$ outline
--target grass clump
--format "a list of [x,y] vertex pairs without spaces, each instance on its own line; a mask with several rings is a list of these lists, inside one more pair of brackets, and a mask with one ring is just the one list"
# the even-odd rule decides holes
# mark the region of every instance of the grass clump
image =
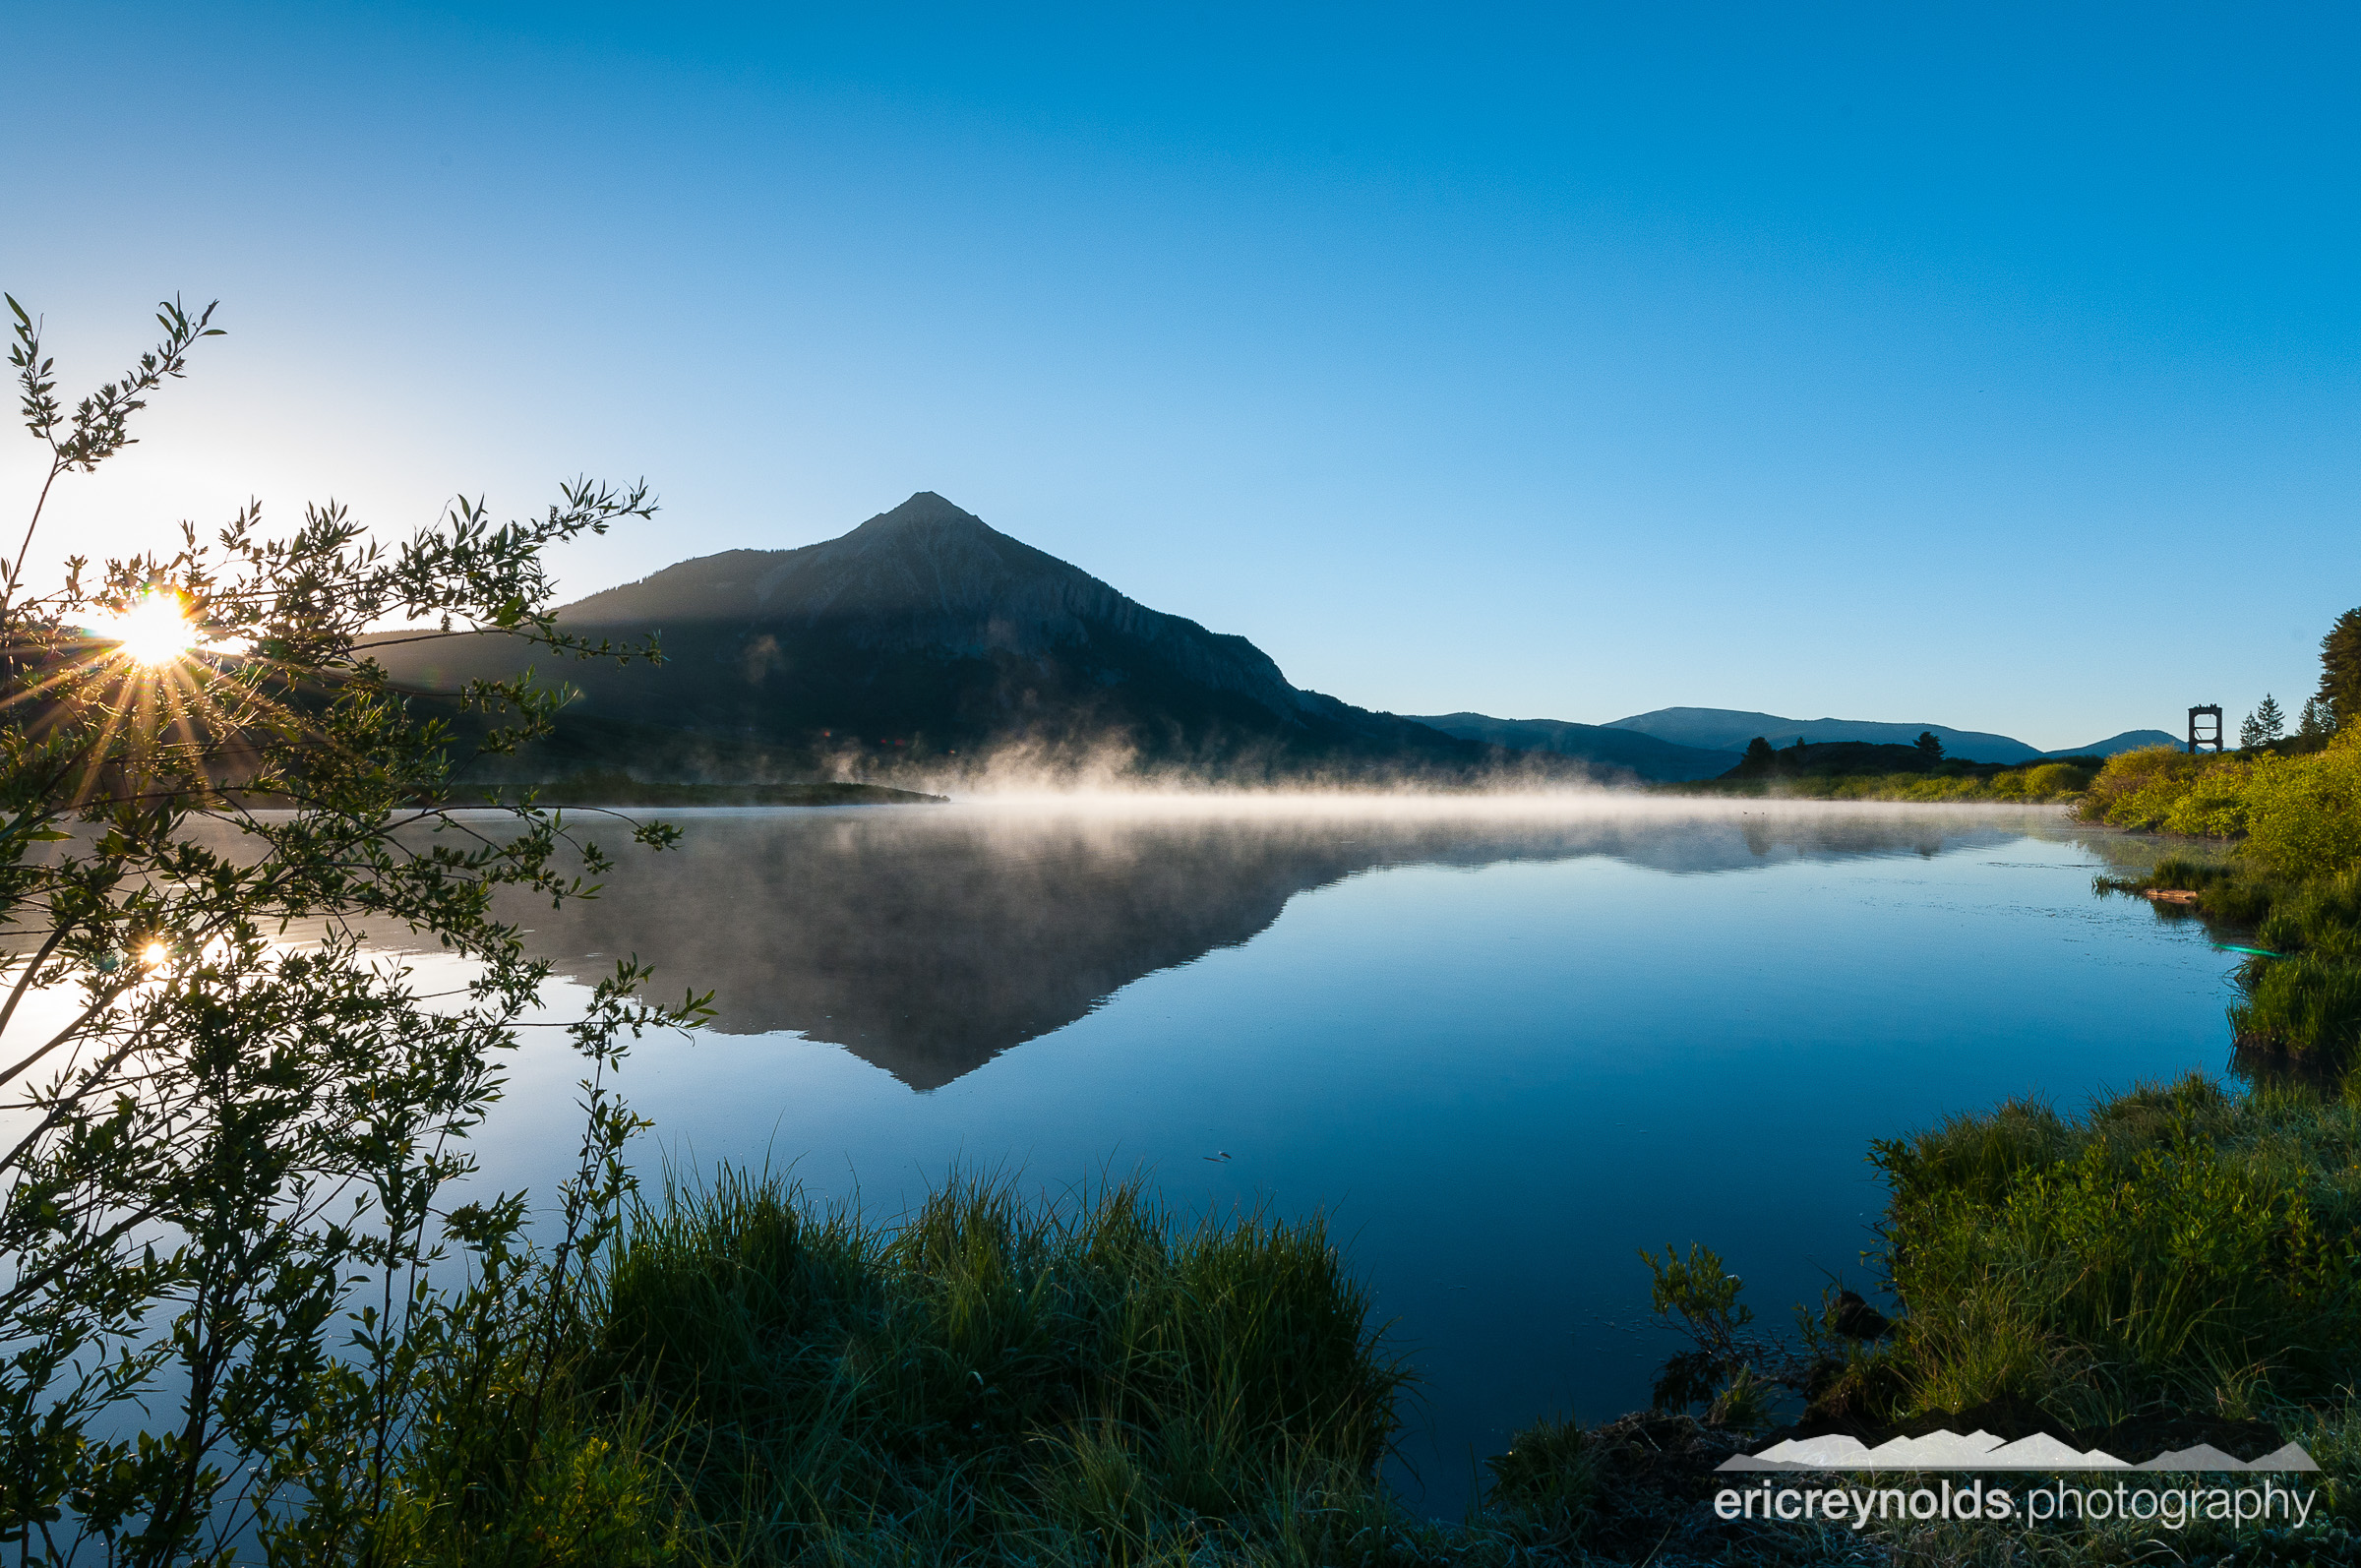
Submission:
[[2256,925],[2260,945],[2281,952],[2300,953],[2346,962],[2361,962],[2361,869],[2302,883],[2276,898]]
[[1380,1543],[1416,1537],[1375,1481],[1406,1375],[1384,1350],[1367,1303],[1318,1221],[1180,1225],[1128,1183],[1059,1205],[1025,1203],[1008,1184],[954,1179],[898,1229],[873,1228],[848,1210],[816,1208],[782,1182],[725,1170],[701,1190],[676,1190],[637,1216],[609,1259],[580,1378],[616,1417],[632,1413],[665,1435],[661,1456],[706,1552],[734,1560],[1140,1561],[1251,1551],[1270,1561],[1381,1560]]
[[2305,953],[2281,962],[2261,962],[2246,983],[2246,997],[2228,1009],[2237,1041],[2242,1050],[2278,1057],[2296,1066],[2335,1070],[2361,1059],[2361,965],[2342,958]]

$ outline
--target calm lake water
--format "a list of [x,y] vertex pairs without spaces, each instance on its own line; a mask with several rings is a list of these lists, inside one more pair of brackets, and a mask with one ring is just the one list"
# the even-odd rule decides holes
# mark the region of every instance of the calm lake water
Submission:
[[[957,1164],[1050,1190],[1144,1169],[1177,1209],[1325,1211],[1423,1380],[1400,1474],[1438,1510],[1460,1506],[1476,1463],[1535,1416],[1567,1411],[1597,1420],[1642,1405],[1670,1341],[1651,1324],[1640,1246],[1714,1244],[1772,1322],[1834,1278],[1863,1288],[1882,1192],[1863,1157],[1870,1140],[2028,1092],[2071,1108],[2097,1091],[2223,1064],[2230,963],[2194,926],[2162,923],[2143,901],[2094,897],[2092,874],[2146,861],[2154,847],[2035,810],[1652,803],[959,805],[928,808],[676,813],[687,841],[675,855],[627,854],[597,902],[522,913],[537,947],[578,980],[633,952],[658,966],[661,989],[716,992],[712,1028],[640,1046],[623,1086],[656,1124],[640,1160],[694,1174],[723,1160],[791,1169],[809,1190],[898,1215]],[[548,1188],[573,1144],[572,1061],[549,1043],[525,1051],[484,1152],[490,1180]]]

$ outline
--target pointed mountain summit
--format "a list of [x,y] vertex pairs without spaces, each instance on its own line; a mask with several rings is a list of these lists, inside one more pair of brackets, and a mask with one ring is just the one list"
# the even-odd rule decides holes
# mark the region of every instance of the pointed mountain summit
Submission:
[[688,561],[636,583],[593,595],[560,611],[564,623],[584,628],[680,627],[727,623],[830,630],[858,646],[880,650],[932,649],[965,658],[1010,653],[1035,658],[1098,642],[1133,641],[1194,682],[1250,697],[1283,719],[1300,709],[1299,694],[1269,658],[1244,638],[1212,633],[1193,622],[1148,609],[1074,567],[1000,532],[934,492],[921,492],[834,540],[784,552],[739,551]]
[[[1036,766],[1173,771],[1239,781],[1389,773],[1449,781],[1501,765],[1509,752],[1296,688],[1254,643],[1141,605],[1084,571],[999,531],[938,494],[925,490],[836,538],[791,550],[737,550],[696,558],[560,608],[561,626],[594,635],[660,634],[665,665],[569,664],[562,674],[582,691],[558,748],[593,765],[640,765],[648,756],[753,750],[869,773],[1019,748]],[[437,692],[522,666],[526,652],[514,638],[486,635],[387,646],[380,655],[398,680]],[[1575,772],[1571,764],[1518,756],[1528,770]]]

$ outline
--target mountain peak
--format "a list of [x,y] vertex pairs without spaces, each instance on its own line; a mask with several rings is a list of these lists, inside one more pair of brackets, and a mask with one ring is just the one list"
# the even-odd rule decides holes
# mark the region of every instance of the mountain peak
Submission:
[[[1505,754],[1409,721],[1296,690],[1268,655],[1248,641],[1141,605],[1075,566],[999,531],[936,492],[922,490],[838,538],[782,550],[738,549],[694,559],[560,608],[565,626],[662,632],[666,663],[581,671],[584,736],[647,732],[789,746],[799,757],[873,756],[867,746],[963,759],[1010,742],[1043,758],[1136,756],[1143,765],[1189,767],[1244,779],[1401,770],[1467,780]],[[518,664],[513,638],[439,643],[433,657],[391,652],[399,678],[438,692]]]
[[881,533],[896,532],[913,527],[970,524],[978,528],[988,527],[980,518],[960,508],[936,492],[920,491],[889,511],[875,515],[855,529],[854,533]]

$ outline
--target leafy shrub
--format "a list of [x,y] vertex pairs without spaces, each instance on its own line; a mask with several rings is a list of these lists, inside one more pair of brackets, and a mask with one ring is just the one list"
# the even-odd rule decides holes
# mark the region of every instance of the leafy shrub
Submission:
[[[654,512],[647,490],[574,482],[542,517],[501,526],[464,498],[435,526],[382,544],[333,503],[272,536],[252,503],[206,539],[185,523],[160,552],[94,564],[73,558],[42,591],[24,577],[53,486],[126,449],[135,417],[217,330],[171,300],[158,307],[163,338],[123,376],[69,404],[34,317],[10,298],[12,379],[46,473],[0,575],[0,1072],[13,1128],[0,1157],[0,1541],[19,1562],[222,1563],[248,1546],[278,1561],[381,1561],[421,1438],[452,1411],[480,1496],[532,1467],[546,1377],[464,1380],[495,1366],[551,1365],[552,1327],[573,1298],[569,1264],[601,1235],[628,1175],[619,1152],[636,1124],[607,1081],[636,1033],[697,1016],[640,999],[641,966],[619,964],[569,1031],[588,1069],[582,1164],[556,1191],[557,1244],[539,1267],[522,1254],[523,1197],[454,1206],[450,1188],[474,1169],[469,1140],[500,1094],[500,1061],[551,970],[493,910],[502,887],[562,901],[590,893],[607,860],[552,814],[522,804],[496,832],[447,814],[471,749],[510,750],[547,735],[564,693],[525,677],[471,686],[462,708],[416,700],[392,687],[366,639],[387,624],[512,636],[559,657],[612,651],[557,630],[543,549]],[[364,945],[361,929],[457,954],[472,972],[454,991],[427,992]],[[633,836],[660,847],[674,830],[651,822]],[[577,1482],[607,1484],[585,1452]]]
[[2361,723],[2343,729],[2322,752],[2308,756],[2264,758],[2257,763],[2247,792],[2249,849],[2261,862],[2285,875],[2311,875],[2335,873],[2361,863]]
[[2152,1402],[2209,1410],[2328,1394],[2345,1373],[2342,1349],[2361,1334],[2361,1297],[2345,1239],[2361,1206],[2341,1175],[2361,1152],[2361,1116],[2335,1103],[2298,1094],[2231,1096],[2199,1078],[2122,1096],[2070,1122],[2035,1104],[2012,1102],[1981,1117],[1956,1117],[1915,1138],[1878,1143],[1872,1157],[1891,1184],[1887,1260],[1896,1293],[1908,1306],[1892,1356],[1895,1415],[1960,1411],[1991,1399],[2028,1402],[2070,1423],[2098,1424]]
[[2050,762],[2028,769],[2017,774],[2003,774],[2000,778],[2016,777],[2023,779],[2023,792],[2028,799],[2055,800],[2079,793],[2088,787],[2092,775],[2089,769],[2065,762]]
[[2170,745],[2133,750],[2109,757],[2085,793],[2079,810],[2087,819],[2126,827],[2154,829],[2162,825],[2169,811],[2207,761]]
[[2256,764],[2234,757],[2212,761],[2181,781],[2167,803],[2156,797],[2165,807],[2159,824],[2165,831],[2199,837],[2235,838],[2248,831],[2248,785]]
[[2333,874],[2361,862],[2361,724],[2341,732],[2317,753],[2291,755],[2266,754],[2253,757],[2192,755],[2162,746],[2112,756],[2085,793],[2080,808],[2086,819],[2121,826],[2218,838],[2245,838],[2247,850],[2263,870],[2285,878]]

